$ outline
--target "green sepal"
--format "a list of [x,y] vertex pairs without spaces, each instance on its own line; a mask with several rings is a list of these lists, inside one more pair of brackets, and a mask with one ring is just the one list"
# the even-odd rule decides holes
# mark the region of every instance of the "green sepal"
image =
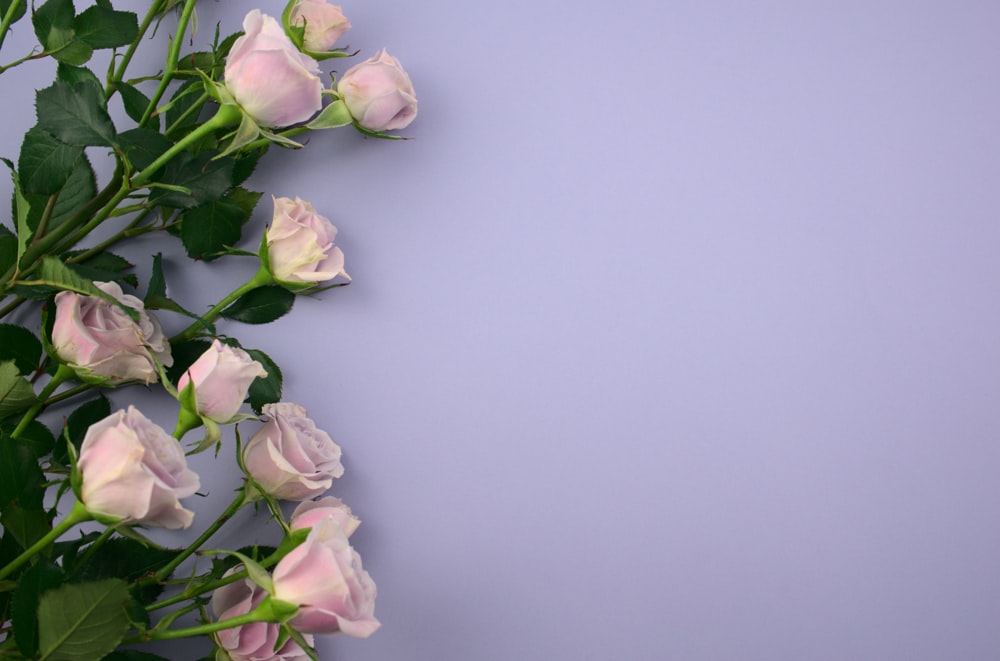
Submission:
[[240,124],[231,141],[227,147],[213,159],[221,158],[240,150],[258,139],[262,134],[262,130],[250,116],[241,110],[240,111],[242,115]]
[[352,123],[356,130],[366,136],[380,139],[393,140],[407,140],[409,139],[402,136],[389,134],[384,132],[374,131],[361,126],[356,120]]
[[217,550],[206,550],[201,552],[202,555],[226,555],[235,557],[241,561],[248,573],[248,577],[252,582],[265,590],[269,594],[273,593],[273,581],[269,572],[259,563],[248,556],[238,551],[221,549]]
[[327,105],[319,115],[306,125],[307,128],[316,130],[321,129],[335,128],[352,124],[354,120],[349,111],[346,104],[341,98]]

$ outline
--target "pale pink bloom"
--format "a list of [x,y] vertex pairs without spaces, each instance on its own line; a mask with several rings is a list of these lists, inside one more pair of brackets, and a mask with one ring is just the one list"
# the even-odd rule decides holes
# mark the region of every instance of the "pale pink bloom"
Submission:
[[417,100],[411,80],[397,59],[391,56],[383,49],[379,54],[354,66],[346,72],[337,84],[337,90],[344,101],[351,115],[362,127],[375,131],[402,129],[409,125],[417,115]]
[[299,52],[275,19],[255,9],[248,13],[243,21],[244,35],[236,40],[227,58],[224,75],[225,85],[242,109],[261,126],[279,128],[306,121],[321,109],[323,84],[318,75],[320,71],[318,63],[309,56]]
[[198,476],[187,467],[184,451],[177,440],[144,416],[131,405],[90,426],[81,445],[78,466],[81,477],[80,496],[89,513],[130,523],[175,529],[189,527],[194,513],[180,506],[179,499],[193,495],[200,485]]
[[198,414],[219,423],[225,423],[236,415],[247,396],[249,387],[256,378],[268,376],[266,370],[244,350],[226,345],[214,339],[211,345],[185,372],[179,380],[177,389],[182,390],[190,383],[194,383]]
[[343,13],[341,6],[331,4],[325,0],[298,0],[293,7],[290,16],[290,24],[300,26],[305,25],[303,45],[308,50],[316,53],[330,51],[338,40],[350,29],[351,25]]
[[278,562],[273,573],[273,598],[299,606],[299,611],[288,623],[297,630],[310,633],[329,634],[340,632],[353,637],[368,638],[381,624],[374,618],[374,604],[377,592],[375,583],[363,568],[360,556],[350,545],[342,529],[332,519],[324,519],[312,528],[306,540]]
[[338,276],[349,277],[344,269],[344,253],[333,244],[338,230],[327,218],[317,213],[313,205],[296,197],[294,201],[289,198],[273,197],[274,209],[272,222],[266,233],[267,252],[270,271],[277,281],[296,285],[313,284],[330,280]]
[[289,524],[292,530],[315,527],[322,520],[331,519],[342,529],[348,538],[354,533],[361,523],[360,519],[353,515],[350,508],[341,499],[331,496],[327,496],[317,500],[309,500],[301,502],[293,511]]
[[261,411],[270,419],[247,443],[243,452],[244,463],[249,474],[261,489],[273,497],[286,500],[307,500],[320,495],[330,488],[333,478],[340,477],[345,471],[340,461],[341,449],[325,431],[318,429],[313,421],[306,416],[306,409],[296,404],[288,403],[266,404]]

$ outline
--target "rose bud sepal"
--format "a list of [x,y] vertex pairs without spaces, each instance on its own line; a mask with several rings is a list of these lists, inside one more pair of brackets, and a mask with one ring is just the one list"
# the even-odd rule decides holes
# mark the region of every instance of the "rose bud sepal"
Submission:
[[337,24],[329,26],[325,40],[329,43],[329,47],[319,48],[323,44],[307,43],[310,39],[307,35],[309,18],[305,16],[300,16],[304,20],[300,23],[296,21],[296,8],[304,4],[302,0],[289,0],[282,13],[282,25],[286,33],[294,45],[302,52],[319,61],[334,58],[352,57],[360,51],[348,52],[346,48],[332,48],[333,43],[349,29],[351,25],[340,11],[340,6],[330,5],[324,13],[339,14]]
[[[329,91],[327,93],[335,97],[334,101],[326,106],[317,117],[308,123],[306,127],[312,130],[319,130],[340,127],[353,124],[354,120],[345,102],[337,96],[335,92]],[[400,136],[382,135],[380,133],[380,137],[402,139]]]

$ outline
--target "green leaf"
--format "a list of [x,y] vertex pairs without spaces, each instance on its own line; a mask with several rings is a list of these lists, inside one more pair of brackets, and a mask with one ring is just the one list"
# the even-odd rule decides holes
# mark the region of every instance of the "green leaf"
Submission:
[[[23,429],[17,440],[17,442],[30,448],[36,457],[40,459],[51,453],[55,446],[56,442],[55,438],[50,430],[43,424],[36,420],[33,420]],[[3,426],[4,431],[11,432],[15,427],[11,421],[7,421]]]
[[[147,96],[135,87],[125,82],[116,82],[116,88],[120,94],[126,114],[136,122],[140,122],[145,112],[151,101]],[[153,115],[149,118],[154,122],[156,130],[159,128],[159,119],[157,115]]]
[[37,126],[26,132],[18,163],[18,172],[23,192],[49,195],[58,192],[68,180],[77,163],[84,156],[82,147],[65,144]]
[[35,33],[39,41],[48,52],[60,47],[72,40],[73,36],[72,26],[75,13],[72,0],[48,0],[34,11],[32,20]]
[[80,406],[69,415],[66,423],[67,435],[75,447],[79,448],[89,427],[111,415],[111,408],[109,400],[105,396],[101,395],[96,398]]
[[37,612],[41,596],[46,592],[63,585],[64,577],[62,570],[52,562],[42,559],[26,571],[19,579],[12,601],[12,615],[15,638],[19,651],[27,657],[32,658],[38,653],[39,637]]
[[190,194],[171,191],[158,190],[150,194],[150,203],[175,208],[192,208],[220,199],[232,185],[233,160],[228,158],[212,160],[211,155],[206,153],[196,154],[186,152],[173,159],[167,165],[164,173],[159,182],[188,189]]
[[38,92],[36,96],[36,112],[39,126],[65,143],[80,146],[117,146],[117,136],[114,126],[104,104],[103,94],[99,88],[88,82],[83,82],[72,84],[56,81],[53,85]]
[[221,315],[226,318],[250,324],[260,324],[269,323],[285,315],[292,309],[295,299],[295,294],[278,285],[272,285],[254,289],[242,296],[222,311]]
[[[84,566],[75,566],[72,576],[74,581],[84,580],[89,581],[107,578],[119,578],[131,582],[151,575],[176,558],[180,551],[176,550],[157,548],[145,545],[134,539],[122,538],[113,538],[104,543],[88,560]],[[162,591],[163,585],[153,584],[133,593],[144,603],[151,603]]]
[[39,615],[41,661],[93,661],[101,658],[115,649],[123,637],[130,623],[125,608],[129,597],[126,583],[117,579],[107,579],[100,582],[65,585],[42,595],[38,611]]
[[13,361],[2,361],[0,365],[0,419],[14,413],[25,411],[37,402],[37,398],[29,382],[21,376],[17,367]]
[[18,254],[18,242],[16,236],[5,227],[0,224],[0,274],[6,273],[16,263]]
[[[59,193],[51,214],[49,225],[50,230],[59,226],[78,212],[80,208],[96,195],[96,184],[94,174],[89,162],[84,154],[77,160],[73,169]],[[24,196],[30,206],[27,220],[29,227],[37,228],[49,198],[45,195],[29,193]]]
[[166,126],[170,128],[172,136],[176,129],[193,125],[198,123],[200,112],[192,109],[202,96],[203,90],[201,79],[191,79],[182,84],[172,96],[165,114]]
[[137,310],[123,304],[112,296],[99,289],[92,281],[82,276],[56,258],[49,256],[42,257],[37,279],[27,284],[47,286],[78,293],[93,296],[114,304],[124,311],[135,321],[139,319]]
[[235,245],[241,238],[243,225],[248,215],[240,205],[228,199],[223,199],[188,210],[184,213],[181,228],[181,238],[188,255],[192,258],[210,260],[217,256],[228,246]]
[[0,437],[0,508],[16,502],[22,509],[41,511],[43,506],[43,489],[41,485],[45,482],[45,478],[31,449],[13,440],[4,432]]
[[30,206],[22,191],[19,176],[12,162],[3,157],[2,161],[11,169],[14,192],[14,214],[16,218],[17,242],[16,256],[13,265],[18,265],[26,250],[31,233],[28,221]]
[[247,353],[253,358],[262,364],[267,373],[267,377],[258,377],[250,384],[247,400],[256,414],[260,415],[263,405],[280,401],[281,397],[283,377],[280,368],[268,355],[261,351],[252,349],[246,349]]
[[39,365],[42,354],[42,345],[36,336],[27,329],[20,326],[8,324],[0,324],[0,361],[13,360],[21,374],[30,375]]
[[131,44],[138,35],[138,23],[136,14],[131,12],[117,11],[96,5],[83,11],[73,21],[75,37],[94,49],[114,48]]
[[[81,262],[72,264],[71,268],[80,275],[94,281],[115,281],[121,283],[126,283],[134,287],[138,286],[138,277],[133,273],[126,273],[134,266],[122,257],[110,252],[100,252]],[[73,252],[65,254],[66,258],[72,256],[79,252]]]
[[173,146],[173,142],[162,134],[155,130],[147,128],[137,128],[121,133],[119,137],[122,150],[134,168],[138,170],[144,169],[150,165]]
[[28,510],[12,503],[4,507],[0,522],[5,530],[10,532],[21,547],[27,549],[51,531],[50,515],[42,509],[34,509]]
[[248,190],[241,187],[236,187],[227,193],[226,198],[235,203],[242,208],[246,216],[246,220],[249,220],[259,201],[263,195],[263,193]]
[[82,82],[88,82],[99,88],[103,86],[99,78],[89,68],[70,65],[64,62],[60,62],[57,67],[57,74],[56,79],[70,84]]

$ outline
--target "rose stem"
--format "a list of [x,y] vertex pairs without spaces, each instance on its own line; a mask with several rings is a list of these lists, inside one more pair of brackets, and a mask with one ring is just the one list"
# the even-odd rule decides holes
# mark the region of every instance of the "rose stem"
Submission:
[[116,90],[115,83],[123,80],[125,71],[130,63],[137,48],[155,17],[159,14],[162,0],[155,0],[151,5],[143,21],[139,26],[139,30],[136,38],[124,53],[117,69],[109,81],[105,91],[105,97],[110,98]]
[[244,505],[253,501],[247,497],[247,490],[244,486],[226,509],[194,542],[181,552],[171,561],[150,578],[142,582],[160,582],[168,578],[179,565],[202,546],[213,535]]
[[297,610],[295,606],[282,602],[278,602],[268,597],[255,609],[243,615],[194,627],[165,631],[149,630],[139,635],[123,639],[120,644],[132,644],[160,640],[164,640],[198,636],[257,622],[280,622],[285,620]]
[[236,289],[225,297],[198,320],[176,335],[168,340],[172,344],[191,339],[205,323],[210,323],[219,316],[223,309],[243,295],[257,288],[273,284],[274,280],[269,271],[262,265],[253,278]]
[[196,0],[186,0],[178,22],[177,32],[170,46],[165,65],[165,69],[158,87],[137,125],[143,128],[155,110],[158,103],[165,93],[174,76],[177,66],[181,49],[189,20],[194,10]]
[[66,532],[76,524],[93,519],[82,502],[76,501],[71,511],[63,521],[58,524],[48,533],[11,562],[0,571],[0,580],[4,579]]
[[74,370],[66,365],[60,365],[55,374],[38,395],[38,402],[35,404],[26,412],[17,426],[11,433],[10,437],[14,439],[18,438],[25,429],[30,424],[46,405],[46,401],[60,384],[75,375]]

